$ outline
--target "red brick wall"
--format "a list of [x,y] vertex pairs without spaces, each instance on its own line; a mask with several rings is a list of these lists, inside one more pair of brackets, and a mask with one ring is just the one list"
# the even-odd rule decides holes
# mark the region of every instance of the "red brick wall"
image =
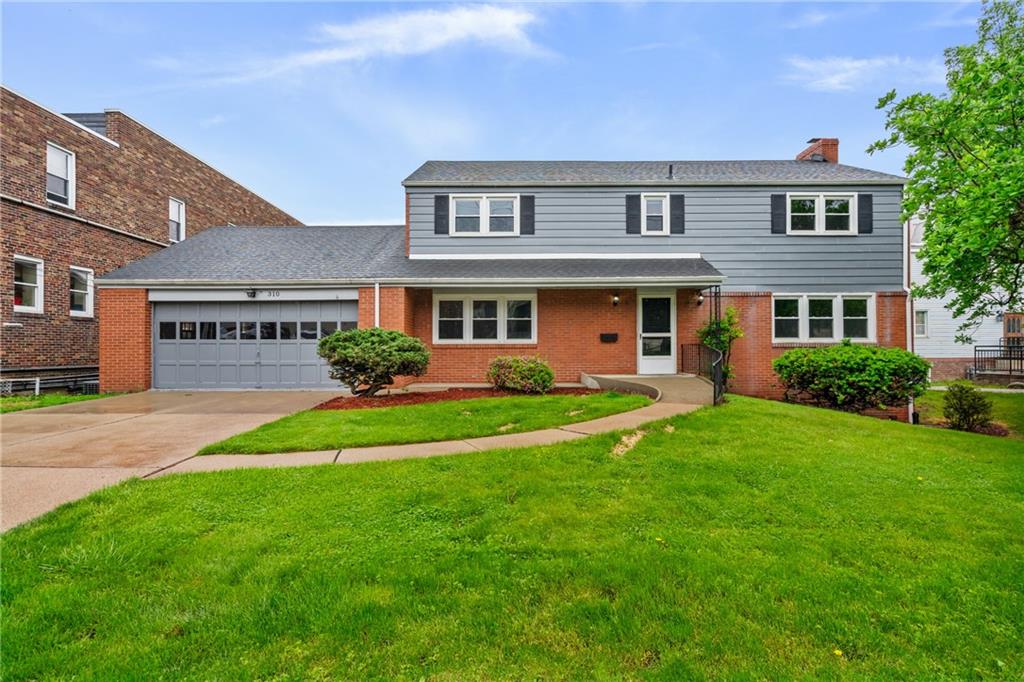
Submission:
[[[54,205],[49,207],[67,215],[89,220],[166,244],[169,196],[186,201],[186,237],[212,226],[227,223],[297,225],[297,220],[117,111],[107,114],[108,136],[121,145],[114,146],[5,89],[0,89],[3,143],[0,147],[0,190],[6,196],[45,206],[46,142],[53,142],[76,153],[76,203],[74,211]],[[96,277],[160,249],[159,245],[89,225],[85,223],[4,199],[0,208],[2,227],[0,262],[0,319],[4,323],[0,363],[5,373],[21,368],[48,366],[96,366],[100,291],[93,320],[70,318],[68,298],[69,266],[93,268]],[[13,314],[13,254],[45,260],[44,314]]]
[[99,343],[100,391],[136,391],[149,389],[151,385],[152,321],[151,314],[152,308],[145,289],[105,289],[100,300],[100,312],[104,323],[100,326]]
[[948,381],[960,379],[964,379],[969,367],[973,366],[974,362],[973,357],[966,357],[962,358],[924,358],[932,364],[931,371],[931,379],[934,381]]

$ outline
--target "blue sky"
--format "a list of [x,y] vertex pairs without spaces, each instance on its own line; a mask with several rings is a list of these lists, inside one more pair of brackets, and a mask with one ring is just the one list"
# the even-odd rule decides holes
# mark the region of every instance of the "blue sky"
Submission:
[[308,223],[402,222],[404,209],[401,181],[425,159],[675,159],[791,158],[811,136],[839,136],[842,162],[898,173],[904,160],[897,150],[868,158],[863,149],[884,132],[875,101],[892,86],[901,92],[942,89],[942,48],[973,40],[977,3],[678,4],[658,3],[549,4],[287,4],[265,3],[177,4],[5,4],[2,11],[2,81],[14,90],[60,112],[120,108]]

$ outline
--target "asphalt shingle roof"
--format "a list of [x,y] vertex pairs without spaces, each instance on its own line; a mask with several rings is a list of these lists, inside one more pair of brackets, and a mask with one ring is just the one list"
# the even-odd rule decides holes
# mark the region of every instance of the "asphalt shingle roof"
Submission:
[[[779,160],[691,161],[453,161],[431,160],[426,162],[404,180],[404,185],[456,186],[469,185],[492,186],[512,185],[527,186],[560,185],[674,185],[759,184],[827,184],[860,183],[903,184],[904,179],[898,176],[852,166],[815,161]],[[670,163],[672,167],[672,178],[668,176]]]
[[286,282],[348,280],[493,280],[498,283],[521,279],[721,278],[722,274],[701,258],[631,259],[591,259],[415,260],[407,258],[405,252],[405,226],[241,227],[217,227],[208,229],[179,243],[104,275],[99,281],[113,283],[131,281],[188,283]]

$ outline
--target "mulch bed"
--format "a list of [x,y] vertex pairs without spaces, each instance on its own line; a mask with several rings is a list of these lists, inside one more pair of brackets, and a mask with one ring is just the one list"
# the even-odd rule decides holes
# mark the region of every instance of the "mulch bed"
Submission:
[[[453,388],[438,391],[399,393],[369,397],[349,397],[339,396],[318,405],[313,409],[328,410],[369,409],[480,398],[499,398],[525,395],[520,393],[487,388]],[[547,395],[587,395],[603,392],[599,390],[584,388],[565,387],[552,389]]]
[[[988,425],[972,432],[990,436],[1005,437],[1009,436],[1010,432],[1006,426],[997,422],[993,422]],[[949,423],[943,421],[938,423],[926,424],[928,426],[944,429],[950,429]]]

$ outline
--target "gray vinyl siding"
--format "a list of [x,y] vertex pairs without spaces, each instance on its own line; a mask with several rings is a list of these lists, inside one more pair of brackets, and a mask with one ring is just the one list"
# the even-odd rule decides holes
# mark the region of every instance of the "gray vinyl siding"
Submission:
[[[698,253],[726,276],[728,289],[802,292],[902,290],[903,283],[903,228],[899,217],[901,193],[899,186],[857,186],[785,187],[644,187],[616,188],[584,187],[459,188],[409,188],[410,249],[412,254],[616,253],[683,252]],[[771,193],[801,192],[872,193],[874,201],[874,233],[841,237],[771,235]],[[512,237],[456,237],[434,234],[434,194],[489,193],[533,194],[536,198],[535,234]],[[685,234],[664,236],[628,235],[625,230],[625,194],[648,192],[685,193]]]

